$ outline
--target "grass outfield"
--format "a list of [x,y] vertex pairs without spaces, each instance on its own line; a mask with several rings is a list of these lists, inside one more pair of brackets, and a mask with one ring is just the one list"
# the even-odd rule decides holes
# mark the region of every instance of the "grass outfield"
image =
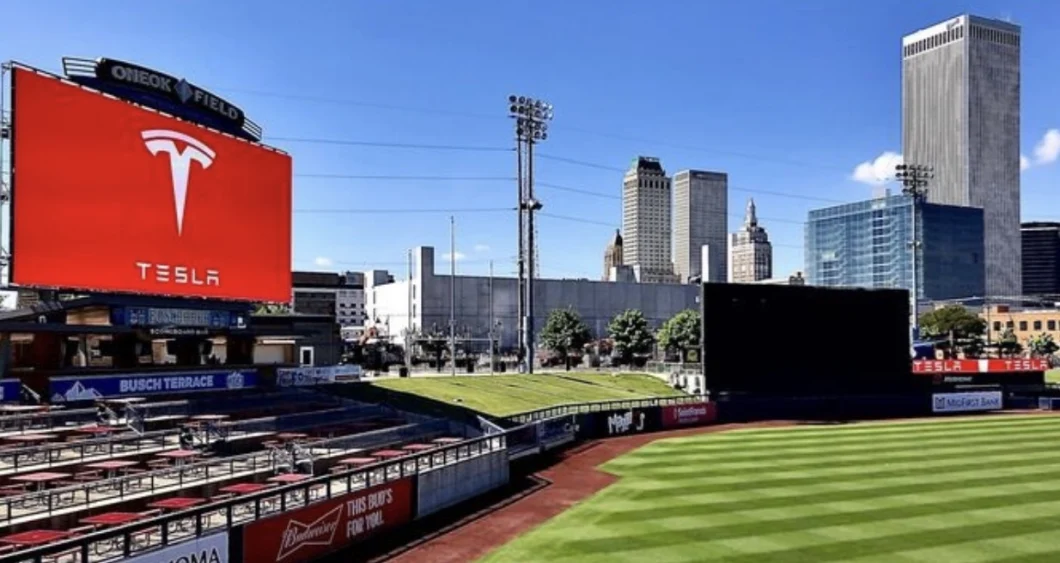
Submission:
[[683,395],[658,378],[642,374],[624,374],[620,375],[565,373],[550,375],[513,375],[438,377],[419,377],[379,380],[371,384],[398,391],[406,392],[460,405],[497,416],[505,416],[563,404],[610,400],[645,398]]
[[1000,416],[903,423],[882,423],[736,431],[658,441],[603,466],[622,478],[614,485],[484,558],[490,562],[592,562],[645,561],[650,563],[708,561],[739,563],[780,562],[913,562],[1060,561],[1060,448],[1060,417]]

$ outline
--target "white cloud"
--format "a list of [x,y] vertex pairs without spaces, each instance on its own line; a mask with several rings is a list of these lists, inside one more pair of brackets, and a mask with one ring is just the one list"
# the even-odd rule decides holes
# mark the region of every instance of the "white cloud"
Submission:
[[334,264],[333,260],[327,257],[316,257],[314,260],[314,265],[321,267],[329,267]]
[[474,247],[474,251],[477,252],[481,253],[482,252],[486,252],[490,250],[490,246],[485,244],[476,244]]
[[1047,131],[1039,142],[1034,146],[1034,165],[1040,165],[1055,162],[1060,155],[1060,130],[1054,128]]
[[454,260],[459,261],[464,260],[467,256],[462,253],[458,251],[454,254],[450,253],[444,253],[441,257],[446,261]]
[[886,151],[881,154],[871,161],[866,161],[861,163],[856,166],[851,177],[855,181],[871,185],[881,185],[893,179],[895,171],[895,167],[903,162],[902,155],[891,151]]
[[1024,155],[1020,155],[1020,170],[1023,171],[1030,167],[1031,163],[1029,159]]

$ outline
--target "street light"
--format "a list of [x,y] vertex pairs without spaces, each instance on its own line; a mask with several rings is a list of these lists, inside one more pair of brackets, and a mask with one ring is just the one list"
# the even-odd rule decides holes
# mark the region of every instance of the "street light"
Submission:
[[925,165],[913,164],[898,164],[896,168],[895,178],[903,184],[902,193],[911,198],[911,207],[912,213],[910,245],[912,255],[911,312],[912,310],[911,343],[913,343],[918,335],[918,316],[919,286],[917,262],[920,248],[922,243],[919,239],[917,227],[918,206],[926,197],[929,180],[934,177],[933,168]]
[[534,356],[533,280],[536,276],[536,257],[534,213],[542,208],[542,204],[534,198],[533,173],[533,145],[548,139],[548,123],[554,116],[553,106],[545,101],[525,96],[508,95],[509,116],[515,120],[517,150],[518,226],[518,285],[517,314],[520,326],[520,352],[528,373],[532,373]]

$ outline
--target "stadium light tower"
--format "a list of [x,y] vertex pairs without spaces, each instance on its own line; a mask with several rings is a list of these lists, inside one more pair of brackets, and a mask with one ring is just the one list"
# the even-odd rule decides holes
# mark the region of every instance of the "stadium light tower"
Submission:
[[519,296],[517,308],[520,325],[520,358],[527,373],[533,373],[534,352],[535,348],[533,307],[534,303],[533,280],[536,276],[536,257],[534,213],[542,208],[542,204],[535,199],[533,187],[533,145],[547,139],[548,122],[553,119],[553,106],[543,100],[511,94],[508,98],[510,117],[514,119],[517,145],[518,221],[519,234],[517,267]]
[[895,178],[903,184],[902,193],[911,198],[911,227],[910,246],[912,257],[911,308],[912,315],[911,334],[911,345],[918,338],[919,328],[918,310],[919,288],[917,260],[922,243],[919,239],[917,220],[919,204],[926,198],[928,182],[933,176],[933,168],[924,165],[914,164],[898,164],[896,168]]

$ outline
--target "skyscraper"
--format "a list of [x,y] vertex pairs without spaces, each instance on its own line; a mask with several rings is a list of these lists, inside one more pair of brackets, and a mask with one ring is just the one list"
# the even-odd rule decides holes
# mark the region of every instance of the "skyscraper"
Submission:
[[[673,222],[674,270],[679,282],[685,283],[694,278],[699,278],[703,281],[724,282],[727,277],[727,173],[692,170],[684,170],[675,174],[673,181],[674,191],[674,215]],[[702,246],[707,246],[710,264],[702,264]],[[702,275],[705,269],[710,275]]]
[[614,236],[610,244],[605,249],[603,265],[603,274],[602,281],[612,281],[611,276],[612,268],[623,265],[623,240],[620,231],[616,229]]
[[1060,223],[1052,222],[1030,222],[1022,224],[1021,230],[1022,248],[1022,295],[1046,295],[1055,296],[1060,295]]
[[643,283],[672,283],[674,279],[671,260],[671,179],[667,177],[658,158],[636,157],[624,178],[623,197],[623,261],[636,272],[637,280]]
[[764,228],[758,224],[755,205],[753,199],[749,199],[746,209],[744,222],[741,229],[731,235],[731,254],[732,274],[731,281],[735,283],[747,283],[770,279],[772,275],[772,247],[768,239],[768,235]]
[[964,15],[916,32],[903,38],[903,94],[903,154],[906,162],[934,167],[935,176],[928,186],[927,201],[935,203],[982,208],[984,213],[986,293],[991,296],[1018,295],[1021,289],[1020,198],[1020,27],[1006,22]]

